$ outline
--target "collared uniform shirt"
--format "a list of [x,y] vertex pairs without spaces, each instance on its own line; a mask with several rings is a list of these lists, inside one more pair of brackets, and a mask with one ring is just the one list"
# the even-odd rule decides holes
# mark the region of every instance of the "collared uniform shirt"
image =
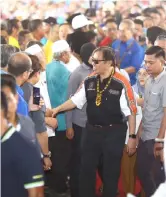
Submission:
[[17,84],[16,87],[17,93],[19,98],[18,98],[17,113],[25,116],[28,116],[28,107],[27,103],[24,98],[24,93],[22,89]]
[[[133,92],[132,88],[128,80],[121,74],[117,72],[115,72],[111,81],[110,85],[106,91],[102,98],[102,102],[100,107],[96,106],[93,106],[93,112],[90,116],[92,117],[90,119],[88,116],[88,121],[90,124],[107,125],[108,127],[109,123],[107,122],[118,124],[121,120],[121,124],[123,122],[123,118],[128,116],[137,111]],[[82,108],[87,101],[91,104],[95,105],[95,102],[97,93],[96,88],[97,80],[97,76],[93,76],[88,78],[77,93],[72,97],[71,98],[72,102],[78,107],[76,108],[82,109]],[[93,78],[95,79],[89,85],[89,87],[86,87],[86,81]],[[114,106],[116,105],[119,112],[115,110],[113,110],[113,106]],[[109,114],[111,110],[111,117],[115,120],[111,120]],[[112,88],[115,87],[120,88],[116,90]],[[87,100],[88,91],[89,93],[89,97]],[[87,107],[87,116],[88,114],[88,105]],[[116,123],[116,118],[117,116],[118,121]],[[111,98],[112,100],[109,99]],[[111,101],[116,101],[114,102]]]
[[161,128],[161,123],[164,113],[164,107],[166,107],[166,70],[164,67],[163,71],[155,78],[151,77],[150,76],[146,84],[145,89],[144,100],[143,117],[142,122],[143,126],[143,130],[141,138],[144,141],[154,139],[156,138],[159,132],[160,126]]
[[5,133],[1,138],[1,156],[2,160],[1,165],[1,195],[4,197],[28,197],[28,194],[27,189],[29,189],[37,187],[44,186],[44,182],[42,165],[41,158],[38,152],[34,146],[20,135],[19,132],[16,132],[15,128],[11,126]]
[[[122,42],[121,40],[117,40],[113,42],[112,47],[114,50],[116,55],[117,61],[119,61],[119,57],[122,61],[120,64],[120,68],[123,69],[127,68],[131,66],[135,68],[136,70],[136,72],[134,73],[129,74],[130,79],[131,83],[131,85],[134,85],[136,82],[136,75],[137,71],[139,70],[144,58],[144,52],[140,45],[133,39],[131,39],[126,42]],[[133,45],[130,47],[131,43]],[[125,55],[123,54],[126,53]],[[124,59],[123,57],[124,55]]]

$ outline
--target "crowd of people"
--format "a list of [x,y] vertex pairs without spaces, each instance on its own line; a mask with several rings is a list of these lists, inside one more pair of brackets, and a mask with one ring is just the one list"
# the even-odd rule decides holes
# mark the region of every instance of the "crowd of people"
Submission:
[[23,20],[19,18],[5,19],[1,22],[1,66],[0,70],[1,78],[1,152],[2,156],[1,173],[1,191],[2,197],[94,197],[123,197],[130,194],[139,197],[166,197],[166,179],[165,175],[166,149],[164,154],[164,144],[166,128],[166,9],[161,6],[143,8],[137,4],[132,5],[131,10],[122,13],[116,10],[102,9],[97,10],[91,3],[91,7],[83,13],[73,13],[60,24],[56,18],[52,16],[34,19],[28,18]]

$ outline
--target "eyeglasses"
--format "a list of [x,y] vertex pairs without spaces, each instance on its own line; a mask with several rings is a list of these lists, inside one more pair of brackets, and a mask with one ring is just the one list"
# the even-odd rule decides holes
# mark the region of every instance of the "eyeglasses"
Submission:
[[96,64],[100,64],[98,63],[102,61],[108,61],[106,60],[97,60],[93,58],[91,58],[92,63]]

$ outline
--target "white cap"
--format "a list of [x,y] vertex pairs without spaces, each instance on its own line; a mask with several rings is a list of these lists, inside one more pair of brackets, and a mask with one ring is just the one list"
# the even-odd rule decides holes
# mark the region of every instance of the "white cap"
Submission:
[[32,55],[35,55],[41,52],[42,50],[42,49],[38,44],[34,44],[36,45],[33,45],[27,48],[25,51],[26,52]]
[[72,27],[73,29],[77,29],[83,27],[87,25],[93,24],[93,22],[89,20],[82,14],[80,15],[78,15],[73,18],[72,23]]
[[53,53],[58,53],[59,52],[60,53],[66,51],[70,51],[70,47],[66,40],[59,40],[55,42],[54,42],[52,47]]

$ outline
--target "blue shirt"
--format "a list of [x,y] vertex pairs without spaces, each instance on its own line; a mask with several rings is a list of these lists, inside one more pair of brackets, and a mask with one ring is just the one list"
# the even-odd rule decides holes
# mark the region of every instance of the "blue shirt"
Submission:
[[19,98],[18,98],[17,113],[25,116],[28,116],[28,106],[25,100],[24,99],[24,94],[22,89],[17,84],[16,86],[16,90]]
[[[136,74],[138,70],[139,70],[143,61],[144,57],[144,52],[140,45],[132,38],[126,42],[122,42],[121,40],[117,40],[113,42],[112,47],[114,50],[118,61],[120,56],[121,61],[122,60],[120,64],[120,68],[123,69],[127,68],[131,66],[135,68],[136,70],[136,72],[134,73],[129,74],[131,85],[134,85],[136,82]],[[124,57],[124,53],[126,53],[125,55]]]
[[[54,61],[46,66],[46,74],[48,93],[49,95],[52,108],[55,108],[60,105],[64,103],[67,99],[68,80],[69,80],[70,73],[63,63],[59,61]],[[64,131],[66,130],[66,126],[65,113],[63,112],[64,113],[59,113],[56,117],[58,122],[58,126],[57,131]]]
[[28,189],[34,188],[38,186],[39,187],[44,185],[43,171],[41,158],[36,148],[33,144],[29,142],[15,130],[15,128],[11,126],[5,133],[1,138],[1,156],[2,160],[1,165],[1,195],[4,197],[27,197],[29,196],[27,190]]

